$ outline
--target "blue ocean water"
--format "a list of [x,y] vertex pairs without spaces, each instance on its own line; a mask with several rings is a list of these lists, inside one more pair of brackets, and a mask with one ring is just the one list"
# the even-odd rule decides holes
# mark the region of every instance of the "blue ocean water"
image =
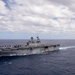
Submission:
[[[56,44],[60,44],[61,46],[59,51],[54,52],[50,52],[47,54],[31,55],[27,56],[15,57],[1,57],[0,60],[0,75],[75,75],[75,40],[42,40],[43,43]],[[21,44],[25,44],[27,40],[0,40],[0,45],[7,45],[5,44],[10,45],[10,44],[12,45]]]

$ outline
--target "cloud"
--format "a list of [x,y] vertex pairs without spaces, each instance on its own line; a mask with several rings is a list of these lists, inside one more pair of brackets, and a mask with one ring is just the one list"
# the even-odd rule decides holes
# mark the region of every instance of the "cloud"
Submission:
[[8,13],[8,9],[6,9],[5,4],[4,2],[0,0],[0,14],[7,14]]
[[74,8],[75,10],[75,0],[48,0],[48,1],[53,3],[57,5],[63,5],[67,6],[70,10],[75,12]]
[[71,4],[73,4],[73,0],[68,0],[70,1],[66,0],[65,1],[59,0],[38,0],[40,1],[34,0],[0,0],[0,31],[13,32],[13,33],[15,32],[19,32],[34,33],[62,33],[60,32],[65,33],[72,33],[70,32],[74,33],[75,32],[74,28],[75,30],[75,25],[74,27],[75,21],[74,23],[75,19],[74,20],[75,15],[73,10],[74,6]]

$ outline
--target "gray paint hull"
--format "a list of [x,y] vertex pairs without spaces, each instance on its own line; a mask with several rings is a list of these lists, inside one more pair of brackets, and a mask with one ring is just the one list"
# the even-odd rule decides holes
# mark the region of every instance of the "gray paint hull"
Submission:
[[56,47],[52,46],[54,47],[49,47],[47,48],[43,47],[41,48],[37,47],[39,48],[35,48],[29,49],[31,48],[28,49],[26,49],[20,50],[21,49],[17,50],[1,50],[0,52],[0,56],[21,56],[26,55],[39,54],[46,53],[46,52],[59,50],[59,46]]

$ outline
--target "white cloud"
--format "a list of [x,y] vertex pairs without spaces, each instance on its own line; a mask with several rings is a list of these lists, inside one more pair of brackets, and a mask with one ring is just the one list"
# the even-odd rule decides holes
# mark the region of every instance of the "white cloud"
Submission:
[[[74,19],[70,19],[75,17],[75,12],[70,9],[74,7],[73,5],[72,7],[73,1],[74,0],[70,1],[62,1],[64,2],[57,0],[57,2],[54,0],[55,1],[49,0],[37,0],[39,1],[35,0],[7,0],[8,2],[8,6],[10,6],[10,8],[9,10],[6,6],[6,2],[5,2],[1,0],[0,1],[0,31],[18,32],[22,32],[37,33],[37,32],[44,33],[62,33],[60,32],[67,33],[72,33],[70,32],[74,33],[75,32],[74,28],[75,29],[74,23],[75,25]],[[69,4],[66,3],[68,2]]]
[[5,3],[1,0],[0,1],[0,14],[7,14],[8,10],[5,6]]

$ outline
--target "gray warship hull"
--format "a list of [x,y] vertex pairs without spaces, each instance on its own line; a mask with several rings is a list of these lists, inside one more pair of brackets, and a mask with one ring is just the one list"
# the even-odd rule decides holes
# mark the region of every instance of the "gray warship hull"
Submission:
[[57,45],[43,45],[33,46],[35,45],[31,46],[18,47],[12,48],[14,47],[9,48],[5,47],[7,48],[0,48],[0,57],[7,56],[22,56],[26,55],[39,54],[47,53],[51,51],[55,51],[59,50],[60,45],[56,44]]

